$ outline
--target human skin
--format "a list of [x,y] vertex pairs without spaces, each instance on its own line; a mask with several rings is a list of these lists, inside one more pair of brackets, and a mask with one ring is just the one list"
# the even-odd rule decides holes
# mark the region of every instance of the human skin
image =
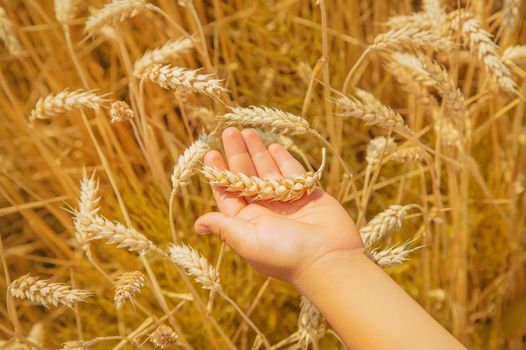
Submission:
[[[318,187],[309,195],[290,203],[251,200],[226,191],[220,187],[214,187],[213,191],[219,210],[202,216],[195,223],[195,230],[201,234],[212,234],[219,237],[259,272],[285,281],[293,285],[317,307],[349,349],[465,349],[462,345],[443,328],[379,267],[364,255],[362,242],[355,224],[339,202]],[[265,178],[290,177],[303,174],[306,170],[292,155],[279,144],[273,144],[267,148],[252,129],[227,128],[222,136],[226,159],[217,151],[211,150],[205,157],[205,165]]]

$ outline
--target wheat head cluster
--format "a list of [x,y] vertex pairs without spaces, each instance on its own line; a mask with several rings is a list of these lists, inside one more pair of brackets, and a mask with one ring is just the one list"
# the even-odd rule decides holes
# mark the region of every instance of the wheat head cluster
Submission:
[[[7,349],[338,349],[344,346],[313,304],[285,283],[259,274],[220,241],[193,234],[193,221],[202,214],[216,209],[210,184],[255,200],[290,202],[308,195],[318,186],[337,198],[357,223],[367,256],[379,265],[450,332],[471,349],[524,349],[526,329],[525,202],[526,134],[525,110],[526,76],[526,7],[521,0],[421,1],[358,0],[354,1],[106,0],[21,0],[0,2],[0,259],[2,270],[0,277],[0,347]],[[255,129],[266,144],[280,143],[308,169],[302,176],[266,179],[203,165],[203,158],[210,149],[221,149],[221,131],[230,126]]]

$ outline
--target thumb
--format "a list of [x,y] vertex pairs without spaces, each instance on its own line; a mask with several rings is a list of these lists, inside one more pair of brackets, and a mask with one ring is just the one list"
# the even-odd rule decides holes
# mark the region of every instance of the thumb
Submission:
[[240,254],[247,253],[250,249],[255,247],[255,226],[247,221],[234,216],[229,216],[219,212],[212,212],[204,215],[197,219],[194,226],[196,231],[201,234],[205,234],[210,233],[218,237],[233,249]]

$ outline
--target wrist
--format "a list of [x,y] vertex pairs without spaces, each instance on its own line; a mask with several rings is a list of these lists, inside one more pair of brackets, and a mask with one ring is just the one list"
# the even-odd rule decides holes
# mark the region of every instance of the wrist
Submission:
[[291,282],[294,287],[307,297],[311,289],[319,290],[320,284],[324,283],[328,275],[337,274],[340,270],[353,269],[351,270],[359,269],[363,266],[372,263],[370,259],[364,254],[363,248],[355,248],[357,249],[341,250],[337,250],[326,254],[316,259],[297,272],[292,278]]

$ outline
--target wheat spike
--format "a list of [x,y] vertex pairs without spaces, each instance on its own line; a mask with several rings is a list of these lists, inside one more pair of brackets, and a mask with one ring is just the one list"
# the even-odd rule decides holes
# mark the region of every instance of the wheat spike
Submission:
[[368,50],[378,50],[387,52],[404,50],[402,51],[430,50],[440,52],[448,52],[452,50],[453,46],[453,42],[448,38],[438,33],[413,27],[401,27],[403,28],[394,29],[376,36],[373,43]]
[[387,19],[386,24],[391,30],[396,29],[412,27],[413,28],[417,28],[423,31],[431,31],[433,28],[433,22],[427,13],[423,12],[418,12],[408,15],[392,16]]
[[121,307],[127,300],[131,301],[135,294],[139,293],[144,284],[144,278],[141,272],[137,271],[127,272],[123,273],[119,276],[114,284],[115,288],[114,301],[117,309]]
[[195,141],[191,146],[187,148],[179,158],[177,163],[174,167],[171,178],[172,184],[172,192],[177,193],[181,187],[186,185],[195,172],[205,155],[210,149],[208,142],[209,136],[204,136]]
[[518,64],[522,63],[526,61],[526,45],[515,45],[517,46],[512,46],[505,49],[502,55],[502,58],[503,62],[509,66],[513,63]]
[[447,17],[440,0],[423,0],[422,5],[424,13],[426,13],[431,21],[435,24],[436,27],[444,26],[447,20]]
[[419,59],[423,67],[429,74],[430,78],[435,81],[434,87],[442,97],[446,115],[451,118],[453,123],[460,131],[464,130],[466,120],[466,111],[464,101],[464,97],[446,70],[440,65],[428,58],[422,55]]
[[13,23],[9,18],[4,8],[0,6],[0,40],[2,40],[7,50],[11,55],[16,56],[20,55],[23,51],[22,46],[17,38]]
[[48,119],[62,113],[76,109],[88,109],[99,110],[106,101],[106,99],[102,96],[97,95],[94,91],[87,91],[78,89],[80,90],[72,91],[66,90],[55,94],[51,94],[38,100],[30,115],[30,120],[41,119]]
[[394,52],[390,57],[386,67],[389,72],[393,75],[404,91],[413,96],[420,101],[426,106],[433,107],[437,105],[436,98],[430,93],[429,89],[436,83],[423,68],[421,63],[416,56],[402,53]]
[[203,174],[211,185],[225,187],[227,191],[238,193],[241,196],[255,196],[254,200],[265,200],[287,202],[294,201],[301,198],[305,194],[310,194],[315,188],[316,184],[321,178],[325,165],[325,148],[322,151],[322,163],[316,172],[308,172],[299,176],[287,178],[264,179],[254,176],[250,177],[242,173],[234,173],[228,170],[222,170],[214,167],[204,166],[202,170]]
[[111,103],[109,112],[111,120],[111,123],[117,123],[129,120],[134,118],[135,113],[126,102],[122,101],[116,101]]
[[396,144],[393,138],[381,136],[371,139],[368,145],[366,151],[366,161],[369,168],[371,168],[379,163],[382,157],[386,157],[396,149]]
[[149,335],[149,340],[153,345],[162,349],[168,346],[176,344],[178,341],[178,337],[171,327],[165,325],[161,325],[157,327],[153,333]]
[[410,253],[418,248],[411,249],[407,249],[407,246],[412,242],[410,241],[398,246],[394,246],[380,251],[376,249],[368,253],[367,253],[372,260],[382,267],[388,266],[392,266],[401,264],[408,259],[407,258]]
[[378,214],[362,228],[359,230],[366,249],[379,240],[388,232],[392,230],[397,230],[402,226],[402,222],[406,215],[408,210],[415,207],[415,205],[391,205],[389,208]]
[[194,249],[186,245],[173,245],[170,249],[170,256],[173,262],[182,267],[186,270],[188,274],[194,276],[197,282],[201,284],[203,288],[216,291],[221,291],[222,289],[219,275],[214,267],[210,265],[206,258],[200,254]]
[[350,117],[362,120],[369,126],[377,126],[391,130],[398,131],[405,134],[412,135],[414,132],[405,125],[405,122],[401,115],[395,112],[389,107],[382,104],[368,104],[354,98],[350,98],[343,96],[336,100],[337,105],[340,110],[340,114],[346,117]]
[[99,10],[94,13],[87,19],[84,31],[88,34],[93,35],[104,26],[109,25],[114,25],[137,15],[147,8],[152,5],[146,3],[144,0],[113,0],[112,2],[107,4]]
[[57,18],[58,22],[64,25],[71,23],[75,18],[78,13],[81,9],[83,2],[82,0],[54,0],[55,17]]
[[10,283],[8,288],[11,295],[17,298],[30,300],[41,304],[45,306],[50,305],[57,306],[61,304],[71,307],[74,302],[81,302],[92,295],[92,292],[85,290],[78,290],[61,283],[53,283],[48,280],[41,280],[37,277],[26,274]]
[[312,132],[308,121],[301,117],[278,109],[264,106],[252,106],[248,107],[238,107],[232,108],[230,113],[217,117],[228,125],[241,125],[245,127],[252,127],[261,129],[268,132],[291,135],[306,134]]
[[164,65],[157,64],[146,68],[142,76],[142,77],[151,81],[166,89],[172,89],[183,88],[212,97],[217,97],[223,92],[228,90],[221,85],[222,80],[212,78],[213,74],[199,74],[198,70],[190,70],[180,67],[174,67],[170,65]]
[[483,29],[478,19],[474,18],[472,14],[464,10],[457,10],[449,13],[449,21],[451,30],[455,33],[460,33],[465,44],[469,47],[470,51],[478,57],[482,63],[492,79],[500,88],[509,93],[515,93],[517,89],[515,83],[511,77],[511,73],[498,54],[498,50],[497,46],[491,39],[491,34]]
[[441,118],[435,117],[434,125],[434,129],[436,133],[440,136],[440,141],[443,145],[448,146],[454,146],[460,148],[462,145],[462,137],[461,133],[449,119],[445,118]]
[[163,251],[156,247],[154,243],[146,238],[145,236],[133,228],[129,227],[126,227],[120,223],[111,221],[101,216],[94,216],[87,230],[93,237],[93,239],[106,239],[108,244],[114,244],[119,248],[126,249],[131,252],[136,252],[141,255],[153,253],[164,255]]
[[407,148],[398,149],[390,155],[392,159],[399,162],[421,162],[430,157],[421,147],[405,147]]
[[93,219],[97,214],[99,209],[98,204],[99,204],[98,189],[98,183],[94,178],[94,173],[90,178],[84,169],[80,187],[80,196],[78,204],[78,208],[74,213],[74,222],[76,238],[84,249],[88,241],[94,238],[94,236],[88,229]]
[[172,40],[169,41],[160,47],[146,52],[140,59],[135,62],[133,73],[137,78],[140,78],[146,69],[150,66],[158,64],[165,64],[178,57],[190,49],[194,47],[194,41],[188,38],[184,38],[176,41]]
[[303,348],[307,348],[310,343],[314,343],[320,337],[325,333],[325,328],[321,320],[321,315],[319,310],[305,297],[301,295],[300,308],[300,312],[298,318],[298,334],[299,338],[298,342]]

